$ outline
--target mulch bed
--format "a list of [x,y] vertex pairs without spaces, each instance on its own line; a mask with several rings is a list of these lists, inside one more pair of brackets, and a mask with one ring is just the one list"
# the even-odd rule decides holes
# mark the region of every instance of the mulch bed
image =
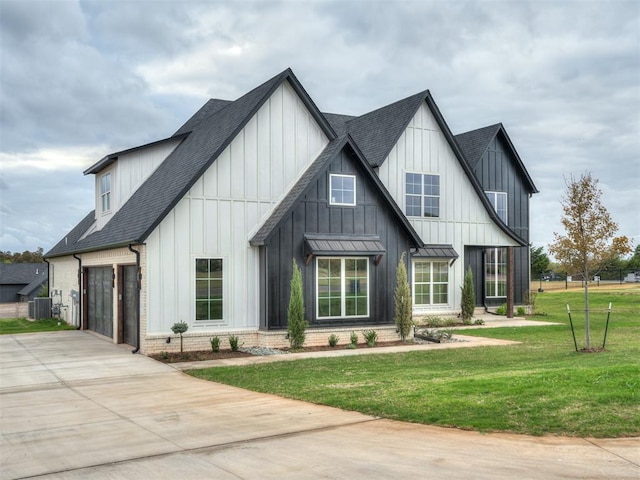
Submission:
[[[165,352],[161,354],[148,355],[152,358],[163,363],[173,363],[212,360],[248,357],[253,356],[251,353],[239,351],[234,352],[230,350],[222,350],[215,352],[210,350],[206,351],[191,351],[182,353],[178,352]],[[324,346],[308,346],[301,350],[292,352],[289,348],[282,348],[281,350],[292,354],[310,352],[347,349],[346,345],[340,345],[333,347],[326,345]],[[414,345],[414,342],[403,342],[399,340],[398,341],[382,342],[377,342],[376,347],[385,347],[406,345],[407,346]],[[357,348],[362,349],[370,348],[365,343],[358,344]]]

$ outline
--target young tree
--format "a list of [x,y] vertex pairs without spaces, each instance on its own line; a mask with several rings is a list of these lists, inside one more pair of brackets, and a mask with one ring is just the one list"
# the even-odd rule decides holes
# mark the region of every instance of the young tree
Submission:
[[301,272],[294,258],[293,261],[293,270],[291,282],[291,291],[288,312],[288,338],[292,349],[299,349],[303,347],[306,335],[305,333],[308,323],[304,317],[304,312],[303,285]]
[[540,247],[536,248],[532,246],[530,247],[531,271],[532,277],[537,279],[541,276],[548,271],[550,262],[549,258],[544,251],[544,247]]
[[463,323],[467,324],[471,321],[475,308],[476,302],[472,271],[469,265],[461,289],[461,314]]
[[410,289],[408,281],[407,271],[404,262],[405,254],[403,253],[399,261],[397,269],[396,284],[394,299],[395,303],[395,316],[394,320],[400,334],[402,342],[406,340],[410,333],[412,325],[412,302]]
[[610,214],[601,202],[602,191],[598,187],[598,180],[593,178],[590,172],[586,172],[577,179],[571,175],[569,180],[565,179],[566,189],[565,194],[562,199],[563,216],[561,222],[567,234],[563,235],[554,232],[555,241],[549,247],[550,253],[560,262],[567,272],[578,274],[584,279],[585,320],[586,328],[586,348],[591,349],[590,336],[588,282],[590,272],[596,273],[613,257],[626,254],[631,251],[630,241],[625,237],[613,237],[618,229],[617,223],[612,220]]

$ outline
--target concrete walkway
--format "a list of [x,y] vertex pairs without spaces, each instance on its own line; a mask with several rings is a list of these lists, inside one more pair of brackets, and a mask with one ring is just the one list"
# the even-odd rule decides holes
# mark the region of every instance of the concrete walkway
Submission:
[[476,433],[389,421],[355,413],[257,393],[192,378],[172,368],[79,331],[0,336],[0,478],[113,479],[147,478],[216,479],[346,478],[359,479],[384,479],[398,477],[443,479],[448,478],[499,479],[599,478],[640,479],[640,438],[603,440]]

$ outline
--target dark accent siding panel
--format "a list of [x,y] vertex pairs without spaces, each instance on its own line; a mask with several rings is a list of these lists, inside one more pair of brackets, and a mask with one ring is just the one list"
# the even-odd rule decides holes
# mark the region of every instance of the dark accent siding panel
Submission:
[[[267,286],[265,312],[261,317],[261,328],[272,329],[284,329],[287,325],[287,311],[290,294],[291,260],[295,258],[302,270],[306,317],[312,327],[333,326],[354,326],[368,324],[393,324],[393,297],[397,264],[403,251],[408,252],[412,241],[388,207],[384,198],[359,163],[343,153],[318,176],[316,181],[308,187],[300,201],[293,208],[290,214],[282,220],[277,229],[266,241],[265,259],[260,266],[267,269],[266,280]],[[378,235],[386,250],[379,264],[375,264],[375,256],[369,256],[369,319],[343,319],[317,320],[315,299],[316,261],[314,257],[307,266],[303,243],[305,233],[329,234],[365,234]],[[347,173],[356,175],[357,189],[357,206],[329,206],[328,201],[329,173]]]
[[514,250],[514,254],[515,290],[515,296],[514,301],[516,305],[524,305],[526,296],[526,292],[530,289],[530,272],[529,251],[529,247],[516,247]]
[[463,259],[464,261],[464,271],[465,275],[469,265],[471,266],[476,300],[476,306],[482,306],[484,303],[484,251],[483,247],[465,246]]

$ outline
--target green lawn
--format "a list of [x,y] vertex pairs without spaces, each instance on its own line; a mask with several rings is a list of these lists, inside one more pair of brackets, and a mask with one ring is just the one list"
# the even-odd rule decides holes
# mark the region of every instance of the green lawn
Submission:
[[76,327],[66,324],[66,322],[56,319],[43,319],[35,321],[30,321],[24,318],[10,318],[6,319],[0,319],[0,334],[12,334],[68,330],[76,329]]
[[605,353],[576,353],[568,324],[566,304],[570,302],[580,349],[584,346],[584,305],[581,291],[545,293],[538,295],[537,311],[543,313],[530,319],[563,323],[556,326],[464,330],[465,334],[521,341],[519,345],[500,347],[486,347],[304,360],[240,367],[223,367],[190,371],[191,375],[236,386],[397,420],[483,431],[504,431],[535,435],[552,434],[585,437],[613,437],[640,436],[640,287],[626,290],[598,291],[591,295],[593,345],[602,345],[607,305],[612,301],[613,307]]

